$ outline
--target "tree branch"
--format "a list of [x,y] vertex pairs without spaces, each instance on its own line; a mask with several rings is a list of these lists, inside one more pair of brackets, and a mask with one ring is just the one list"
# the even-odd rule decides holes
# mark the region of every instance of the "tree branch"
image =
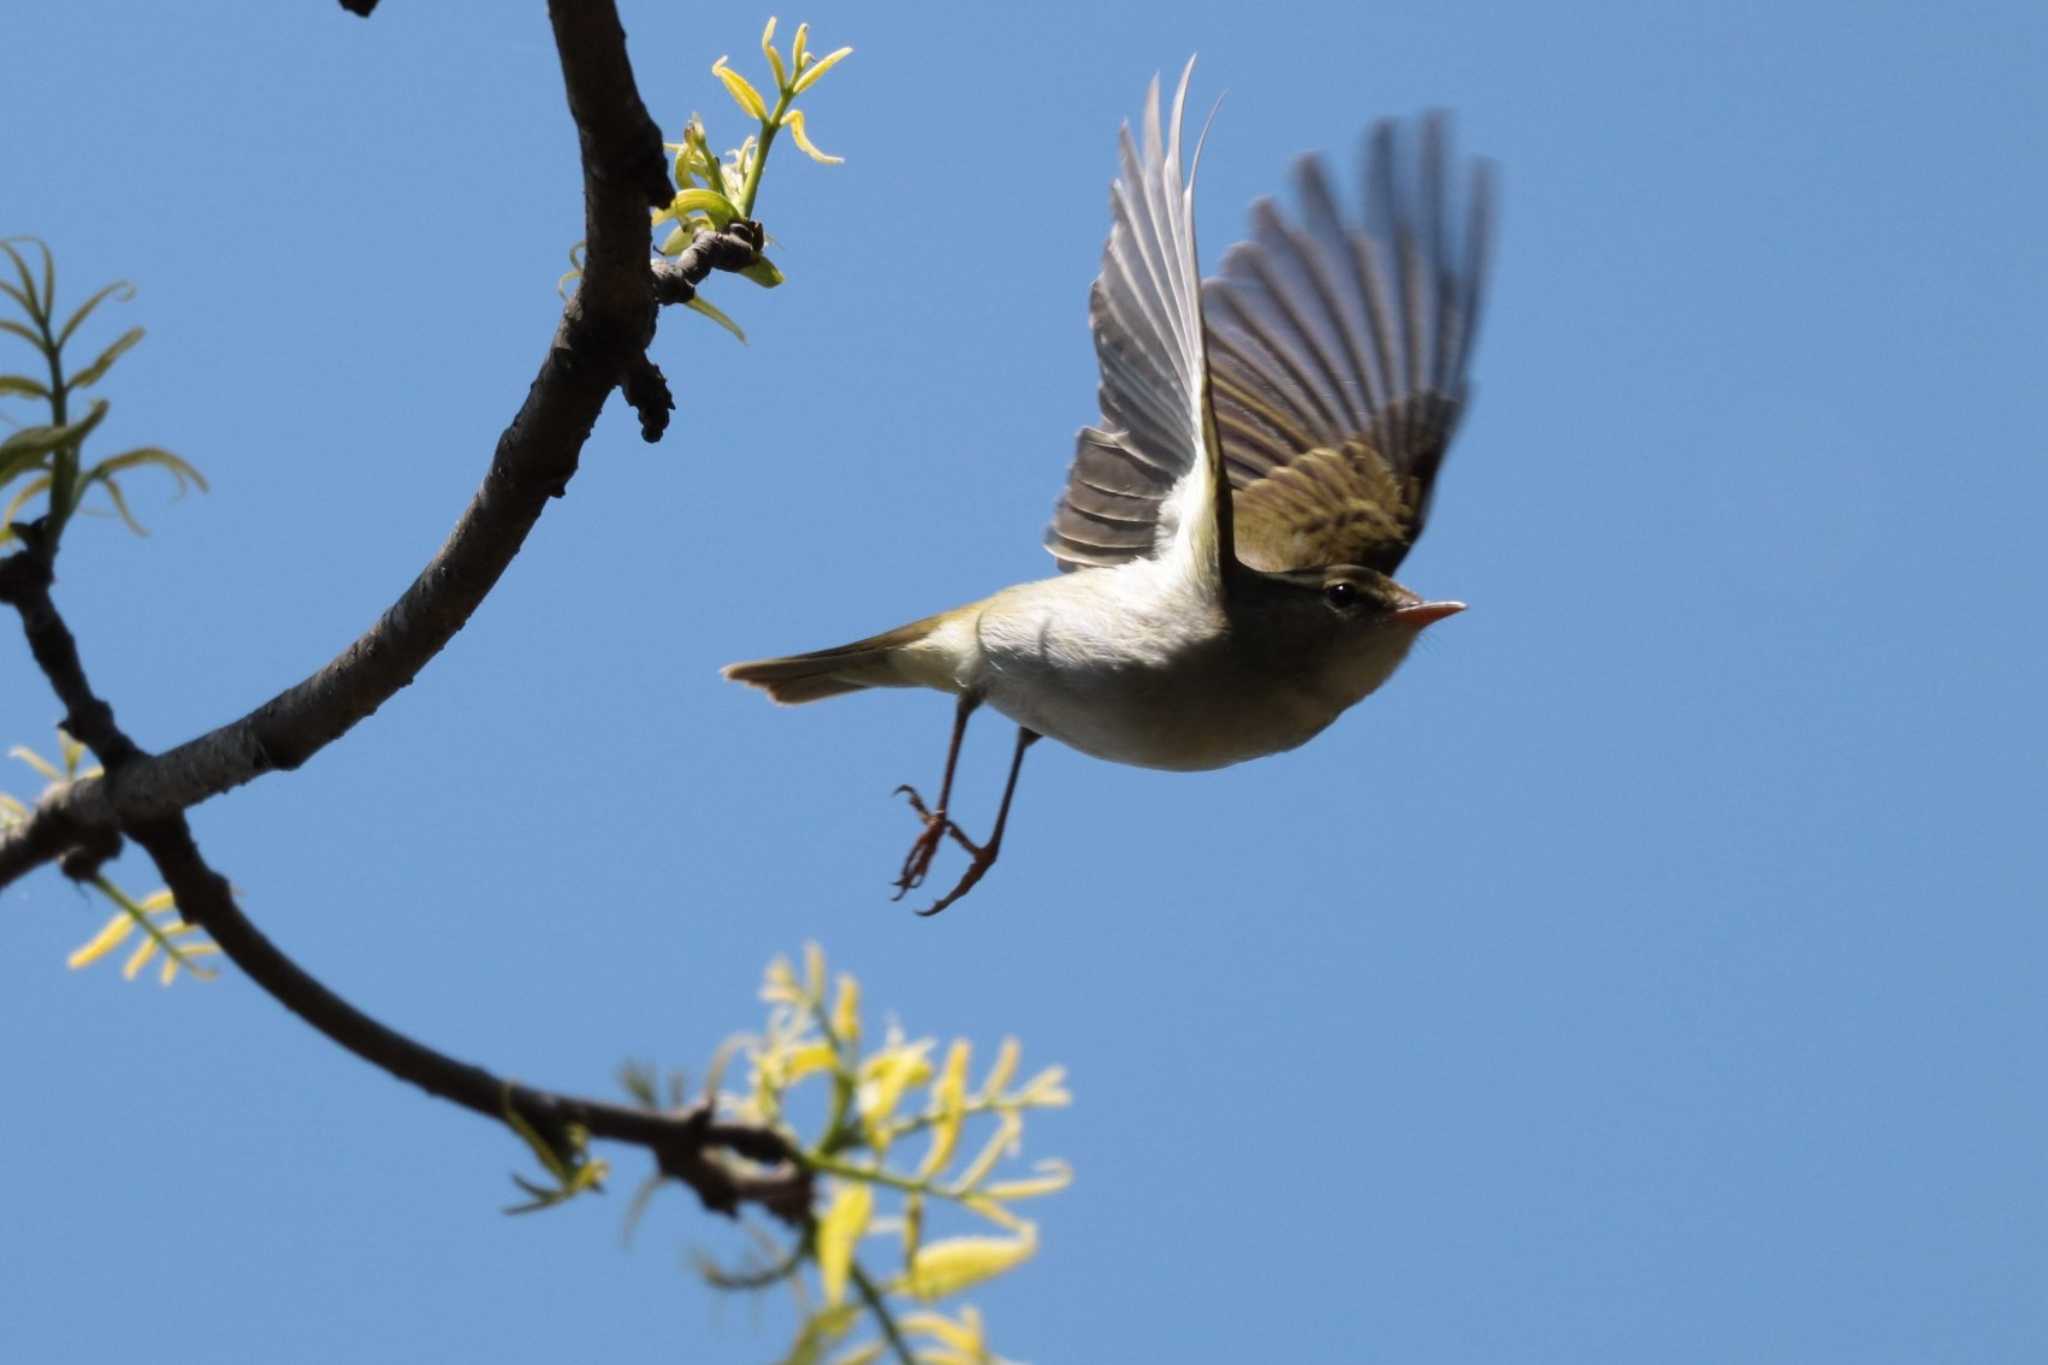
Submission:
[[104,799],[104,784],[98,778],[54,784],[45,791],[25,821],[0,831],[0,889],[44,864],[62,861],[68,873],[88,869],[91,861],[75,862],[74,857],[100,847],[118,851],[120,835]]
[[16,528],[25,548],[0,563],[0,601],[17,607],[32,655],[67,711],[63,727],[76,739],[90,747],[110,773],[136,756],[136,747],[115,723],[111,707],[93,693],[86,679],[73,636],[59,614],[49,593],[54,577],[41,520]]
[[[583,166],[587,252],[585,271],[522,407],[500,438],[481,485],[435,556],[375,624],[321,669],[238,719],[157,755],[108,766],[106,778],[78,781],[66,805],[72,823],[112,828],[167,818],[274,770],[293,770],[368,716],[412,680],[466,623],[523,545],[550,498],[561,496],[578,466],[580,451],[612,387],[623,385],[649,440],[659,437],[674,404],[665,379],[647,356],[659,302],[686,302],[710,269],[742,270],[760,258],[761,225],[745,221],[699,239],[676,260],[649,263],[647,208],[666,206],[673,194],[659,132],[639,97],[613,5],[557,0],[550,7],[571,114],[577,123]],[[51,857],[54,823],[29,840],[18,831],[0,841],[0,885]],[[0,561],[0,584],[50,577],[26,550]],[[89,727],[96,719],[73,708],[73,719]],[[91,738],[66,722],[73,735],[100,751]]]
[[[41,520],[15,528],[24,548],[0,563],[0,602],[16,607],[30,651],[66,710],[63,728],[90,748],[110,775],[142,754],[114,720],[112,708],[91,689],[73,637],[50,596],[53,574]],[[80,819],[78,794],[84,783],[58,783],[41,798],[27,821],[0,836],[0,887],[43,862],[61,860],[65,874],[76,880],[90,879],[104,862],[119,854],[121,839],[117,826]]]
[[[561,496],[608,393],[623,381],[637,392],[644,431],[660,434],[651,407],[670,404],[665,383],[646,356],[658,312],[647,244],[649,204],[665,206],[671,195],[659,134],[638,96],[616,13],[609,0],[551,0],[550,14],[582,153],[588,249],[585,276],[521,409],[500,440],[484,482],[441,550],[374,627],[326,667],[241,720],[156,758],[136,747],[89,684],[74,640],[52,599],[53,568],[37,527],[26,527],[23,550],[0,561],[0,600],[18,610],[31,652],[67,710],[66,729],[99,756],[106,775],[53,786],[27,821],[0,835],[0,883],[55,857],[73,877],[90,875],[126,834],[150,854],[186,920],[202,926],[251,980],[328,1038],[396,1077],[487,1117],[502,1120],[509,1106],[562,1151],[572,1124],[599,1138],[646,1146],[664,1173],[691,1185],[707,1208],[730,1214],[748,1200],[799,1226],[809,1217],[812,1179],[794,1149],[773,1129],[718,1122],[709,1101],[676,1114],[568,1096],[516,1084],[427,1047],[354,1008],[284,954],[236,907],[227,881],[203,861],[183,809],[273,768],[295,768],[407,684],[462,626],[513,558],[550,497]],[[729,1152],[760,1168],[732,1167],[713,1152]],[[343,1],[366,14],[375,0]]]
[[756,262],[765,241],[765,231],[757,221],[737,221],[720,232],[701,234],[675,258],[653,261],[652,268],[656,301],[664,305],[685,304],[695,297],[696,288],[712,270],[742,271]]
[[[389,1028],[349,1004],[285,955],[238,909],[227,882],[204,862],[181,815],[131,831],[157,864],[183,917],[204,927],[231,960],[256,983],[324,1035],[388,1073],[488,1118],[501,1119],[509,1105],[560,1149],[571,1124],[582,1125],[593,1137],[635,1144],[651,1151],[663,1173],[691,1185],[707,1209],[732,1215],[743,1201],[756,1202],[795,1226],[804,1222],[811,1204],[811,1179],[787,1141],[771,1129],[717,1122],[706,1103],[676,1114],[564,1095],[510,1082],[483,1068],[453,1059]],[[706,1155],[715,1147],[772,1169],[756,1172],[734,1169]]]

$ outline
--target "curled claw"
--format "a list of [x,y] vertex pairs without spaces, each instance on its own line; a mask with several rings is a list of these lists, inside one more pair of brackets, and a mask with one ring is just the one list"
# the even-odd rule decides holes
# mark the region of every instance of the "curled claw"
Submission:
[[943,809],[933,810],[928,807],[914,787],[907,784],[898,787],[895,793],[906,796],[913,810],[923,822],[923,827],[904,859],[898,878],[894,883],[897,889],[893,900],[900,900],[903,896],[923,883],[943,838],[949,834],[973,853],[978,852]]
[[934,916],[968,893],[996,862],[996,850],[992,845],[987,848],[975,847],[955,830],[956,837],[969,848],[972,856],[968,867],[957,884],[930,907],[914,912],[921,917]]

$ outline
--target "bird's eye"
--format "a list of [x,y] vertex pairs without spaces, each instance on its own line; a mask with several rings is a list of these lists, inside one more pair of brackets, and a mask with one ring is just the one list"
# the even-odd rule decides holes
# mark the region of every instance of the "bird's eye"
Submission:
[[1361,599],[1360,591],[1353,583],[1342,581],[1329,583],[1324,590],[1326,601],[1333,607],[1340,610],[1348,610],[1358,605]]

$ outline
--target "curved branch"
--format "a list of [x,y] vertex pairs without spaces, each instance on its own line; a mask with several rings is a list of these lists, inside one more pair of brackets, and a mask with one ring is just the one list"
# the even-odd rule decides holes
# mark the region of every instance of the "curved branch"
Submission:
[[580,451],[611,391],[652,340],[656,319],[648,257],[648,209],[665,206],[672,195],[659,132],[637,93],[616,12],[611,4],[557,0],[549,6],[568,99],[582,153],[587,251],[585,271],[525,401],[500,439],[481,485],[439,551],[379,620],[326,666],[243,717],[118,776],[112,801],[123,822],[161,818],[275,769],[294,769],[370,714],[417,675],[467,621],[517,553],[551,497],[561,496],[578,466]]
[[[742,1202],[756,1202],[787,1222],[800,1226],[811,1207],[811,1180],[796,1151],[774,1130],[716,1121],[707,1103],[676,1113],[568,1096],[510,1082],[481,1067],[456,1060],[391,1029],[349,1004],[285,955],[236,907],[227,881],[205,864],[182,816],[132,830],[133,839],[151,854],[185,919],[202,925],[224,952],[252,980],[321,1033],[386,1072],[489,1118],[501,1120],[508,1105],[560,1148],[570,1125],[581,1125],[592,1137],[631,1143],[650,1150],[663,1173],[689,1184],[709,1210],[732,1214]],[[771,1169],[759,1172],[737,1170],[706,1155],[715,1147]]]
[[[52,570],[36,528],[26,528],[25,549],[0,561],[0,599],[18,609],[32,653],[67,710],[66,728],[100,757],[107,774],[53,786],[27,821],[0,835],[0,885],[38,863],[60,857],[69,875],[87,875],[128,835],[152,856],[184,918],[203,927],[250,979],[325,1036],[396,1077],[495,1120],[510,1108],[558,1146],[576,1124],[591,1135],[648,1147],[664,1173],[691,1185],[708,1208],[731,1214],[749,1200],[798,1225],[810,1216],[811,1176],[795,1150],[772,1129],[717,1122],[709,1103],[674,1114],[567,1096],[516,1084],[447,1056],[387,1027],[349,1004],[285,955],[235,905],[227,881],[203,861],[183,809],[274,768],[295,768],[407,684],[467,620],[519,549],[549,498],[562,493],[608,393],[624,381],[640,392],[643,428],[659,433],[648,405],[668,392],[644,352],[654,333],[657,304],[648,255],[647,206],[665,204],[671,194],[658,133],[638,96],[617,17],[610,0],[551,0],[550,13],[583,159],[588,254],[585,276],[521,409],[501,438],[483,484],[441,550],[373,628],[318,673],[238,721],[158,757],[140,750],[114,722],[112,709],[90,689],[74,640],[51,599]],[[711,1153],[728,1151],[764,1169],[734,1168]]]
[[[109,777],[79,782],[68,806],[75,820],[122,825],[165,819],[275,769],[292,770],[361,721],[409,683],[466,623],[517,553],[551,497],[561,497],[578,466],[580,452],[610,391],[623,383],[650,439],[659,435],[672,404],[666,383],[647,357],[660,302],[682,302],[711,269],[741,270],[759,258],[760,225],[745,221],[702,239],[674,262],[649,263],[647,209],[665,206],[673,194],[658,130],[639,97],[613,5],[556,0],[550,7],[571,115],[577,124],[583,161],[587,254],[584,275],[521,409],[501,436],[482,483],[437,554],[375,624],[321,669],[238,719],[159,754],[108,765]],[[0,842],[0,885],[35,864],[27,842]],[[25,551],[0,562],[0,576],[34,573]],[[91,738],[73,726],[72,733],[99,751]]]

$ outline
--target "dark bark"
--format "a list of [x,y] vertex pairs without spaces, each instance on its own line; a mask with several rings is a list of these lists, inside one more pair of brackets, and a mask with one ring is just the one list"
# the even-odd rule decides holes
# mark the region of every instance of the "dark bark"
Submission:
[[[509,1106],[561,1151],[570,1125],[581,1125],[594,1138],[631,1143],[650,1150],[663,1173],[691,1185],[707,1208],[731,1215],[743,1201],[754,1201],[793,1224],[801,1224],[811,1206],[810,1178],[782,1137],[770,1130],[714,1121],[710,1108],[702,1104],[681,1112],[665,1112],[570,1096],[513,1083],[482,1067],[460,1061],[425,1046],[356,1009],[277,948],[236,905],[227,881],[205,864],[182,815],[131,829],[133,840],[149,852],[173,894],[182,917],[202,925],[232,961],[258,985],[330,1039],[388,1073],[488,1118],[501,1118]],[[707,1156],[709,1149],[728,1150],[766,1169],[734,1169]]]
[[[576,470],[581,449],[613,387],[624,387],[650,440],[658,436],[674,401],[648,354],[659,307],[648,247],[648,208],[667,205],[672,193],[658,130],[639,97],[611,0],[552,0],[550,15],[582,156],[587,242],[586,270],[519,412],[500,439],[481,486],[439,552],[374,626],[320,671],[239,720],[159,756],[143,751],[118,727],[111,706],[92,691],[75,641],[53,601],[51,559],[35,526],[24,528],[24,549],[0,561],[0,600],[18,611],[31,652],[66,710],[65,728],[99,757],[106,774],[53,787],[24,823],[0,837],[0,886],[36,866],[56,860],[72,877],[87,877],[129,837],[152,857],[185,919],[204,928],[248,978],[331,1040],[396,1077],[495,1120],[511,1108],[563,1151],[570,1128],[649,1149],[663,1172],[692,1186],[706,1207],[729,1214],[751,1201],[796,1224],[808,1217],[812,1186],[794,1150],[773,1130],[718,1122],[708,1105],[667,1113],[521,1086],[429,1048],[356,1009],[279,950],[236,905],[227,881],[205,862],[184,816],[186,808],[271,770],[296,768],[407,684],[468,620],[520,548],[550,498],[560,496]],[[712,268],[742,269],[756,258],[761,239],[757,224],[734,227],[687,260],[691,288]],[[376,0],[343,0],[344,7],[367,16]],[[738,1166],[719,1160],[716,1151],[746,1159]]]
[[[580,451],[610,391],[619,386],[639,413],[643,434],[653,440],[665,429],[673,401],[667,382],[648,357],[659,304],[686,302],[711,269],[741,270],[758,260],[763,234],[759,223],[738,223],[701,239],[673,261],[649,262],[648,208],[666,206],[673,194],[659,132],[638,96],[612,4],[555,3],[550,11],[582,154],[587,240],[585,271],[522,407],[500,438],[481,485],[438,552],[374,625],[322,668],[240,718],[184,743],[79,783],[63,804],[64,829],[20,828],[0,838],[0,885],[61,853],[67,838],[95,824],[110,829],[169,817],[274,770],[293,770],[369,715],[411,681],[466,623],[520,549],[550,499],[562,495],[578,467]],[[18,554],[0,562],[0,575],[34,576]]]

